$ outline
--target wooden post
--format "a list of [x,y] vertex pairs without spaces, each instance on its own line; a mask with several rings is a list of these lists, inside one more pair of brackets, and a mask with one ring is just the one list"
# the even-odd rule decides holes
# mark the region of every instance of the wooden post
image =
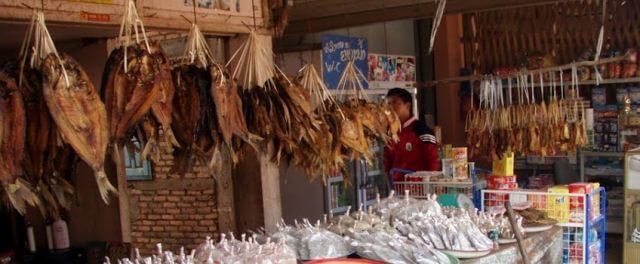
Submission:
[[121,230],[122,241],[125,243],[131,243],[131,224],[130,220],[129,199],[127,184],[126,173],[126,168],[124,162],[124,157],[123,148],[116,143],[114,146],[114,150],[111,155],[114,162],[116,166],[117,178],[118,195],[119,207]]
[[219,174],[217,175],[215,184],[216,186],[217,203],[218,217],[218,225],[220,233],[236,232],[235,211],[233,179],[231,164],[232,163],[229,150],[225,148],[222,152],[222,167]]
[[[438,30],[434,47],[435,69],[435,78],[436,80],[459,76],[460,69],[464,66],[463,46],[461,42],[462,34],[462,14],[453,14],[444,16]],[[455,146],[465,146],[464,122],[462,117],[461,108],[461,99],[459,95],[459,83],[449,84],[439,84],[436,86],[437,116],[437,124],[442,127],[442,139],[444,144],[451,144]]]
[[282,218],[282,208],[280,188],[279,167],[274,163],[271,160],[273,146],[270,144],[268,153],[260,153],[260,174],[262,185],[262,199],[264,211],[264,227],[269,232],[273,232],[277,230],[277,224]]
[[530,262],[527,255],[526,250],[523,244],[523,239],[521,234],[517,228],[517,224],[515,220],[513,210],[509,201],[505,201],[504,205],[505,205],[507,211],[507,215],[510,222],[511,227],[516,237],[517,244],[524,263],[525,264],[529,264]]

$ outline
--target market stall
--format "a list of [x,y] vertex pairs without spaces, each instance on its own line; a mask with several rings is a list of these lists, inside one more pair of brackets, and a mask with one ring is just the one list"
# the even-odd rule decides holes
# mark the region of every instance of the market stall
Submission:
[[[638,231],[622,224],[623,209],[631,223],[633,193],[625,199],[620,187],[623,163],[632,159],[619,153],[638,146],[640,90],[629,86],[639,82],[637,29],[626,26],[640,14],[640,2],[579,1],[445,15],[462,7],[443,0],[428,2],[435,15],[426,28],[423,23],[404,23],[402,33],[431,29],[428,38],[422,33],[412,41],[387,36],[387,23],[359,31],[384,35],[384,40],[360,35],[322,34],[292,41],[297,46],[312,38],[310,57],[276,52],[288,23],[289,1],[125,1],[42,2],[39,7],[18,1],[2,4],[1,19],[29,21],[17,53],[5,56],[15,60],[0,67],[0,195],[7,205],[9,218],[0,217],[11,228],[11,243],[0,243],[0,252],[29,264],[87,256],[84,262],[188,264],[213,263],[291,263],[356,259],[386,263],[604,263],[609,232],[625,230],[631,247],[638,239]],[[66,23],[84,28],[99,37],[79,40],[81,33],[68,32],[82,48],[98,43],[100,53],[77,51],[52,33],[66,30]],[[288,185],[280,173],[288,172],[321,190],[284,198]],[[396,167],[386,159],[415,157],[418,164],[429,155],[441,171]],[[400,55],[388,49],[387,41],[418,42],[413,53]],[[562,162],[581,165],[569,170],[540,173],[540,165]],[[286,203],[308,208],[304,216],[282,220]],[[105,208],[107,213],[87,218],[85,208]],[[393,4],[396,16],[415,4]],[[637,189],[628,173],[624,183],[629,189]],[[296,32],[300,33],[300,17],[294,16]],[[468,75],[460,76],[459,65],[467,68]],[[421,103],[433,102],[430,111]],[[359,9],[367,14],[373,6]],[[620,14],[622,22],[610,19]]]

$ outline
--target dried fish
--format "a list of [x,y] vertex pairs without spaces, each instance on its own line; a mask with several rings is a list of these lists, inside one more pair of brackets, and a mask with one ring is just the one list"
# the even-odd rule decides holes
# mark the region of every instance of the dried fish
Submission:
[[75,60],[66,54],[61,55],[51,54],[45,60],[42,67],[43,75],[43,93],[49,110],[64,141],[73,147],[78,156],[94,170],[97,183],[102,198],[107,204],[109,191],[117,195],[117,191],[110,183],[104,171],[104,162],[108,141],[108,127],[106,110],[87,74]]

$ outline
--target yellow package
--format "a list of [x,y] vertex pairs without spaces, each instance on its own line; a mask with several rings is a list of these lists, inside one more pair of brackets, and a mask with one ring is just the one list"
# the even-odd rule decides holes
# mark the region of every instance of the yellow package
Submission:
[[502,158],[503,159],[494,159],[492,163],[492,169],[493,175],[498,176],[513,176],[514,174],[514,156],[513,152],[508,152],[510,153],[505,153]]
[[565,223],[569,222],[570,212],[570,202],[569,196],[562,194],[568,194],[569,190],[568,186],[564,185],[560,185],[558,186],[550,187],[547,191],[549,194],[547,200],[547,215],[548,217],[556,220],[560,223]]
[[599,217],[600,215],[600,193],[598,190],[600,187],[600,183],[596,182],[591,182],[591,190],[593,191],[593,195],[591,198],[591,215],[595,218]]
[[453,148],[451,144],[446,144],[444,147],[444,158],[451,159],[453,159]]

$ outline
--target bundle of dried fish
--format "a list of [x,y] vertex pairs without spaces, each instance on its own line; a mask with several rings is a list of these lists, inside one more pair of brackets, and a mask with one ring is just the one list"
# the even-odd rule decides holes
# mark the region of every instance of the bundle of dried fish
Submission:
[[341,98],[340,108],[347,119],[342,121],[341,127],[343,133],[340,139],[349,152],[347,153],[352,159],[359,158],[370,160],[373,156],[371,149],[375,141],[385,144],[390,140],[398,140],[398,136],[401,126],[399,119],[393,111],[386,105],[377,103],[370,102],[363,90],[363,83],[365,79],[360,71],[354,66],[353,61],[349,61],[346,65],[338,86],[338,90],[342,91],[345,95]]
[[104,162],[108,141],[108,133],[107,114],[105,108],[87,74],[77,62],[66,54],[58,55],[54,53],[48,56],[43,63],[42,69],[43,73],[43,92],[47,105],[60,134],[64,141],[73,147],[78,156],[83,160],[94,170],[97,183],[102,198],[107,204],[109,191],[117,195],[117,190],[111,185],[104,171]]
[[[467,136],[467,142],[471,147],[474,154],[485,155],[495,158],[500,157],[503,153],[512,151],[517,153],[538,155],[545,156],[574,150],[586,144],[586,131],[584,118],[584,106],[580,98],[576,71],[574,68],[573,73],[572,85],[568,88],[571,94],[571,98],[564,98],[564,92],[565,88],[561,72],[559,88],[555,83],[556,73],[550,73],[547,79],[551,81],[551,85],[545,88],[542,75],[538,76],[539,84],[534,76],[519,76],[515,81],[516,94],[512,93],[514,82],[510,79],[506,80],[507,90],[504,86],[502,79],[491,79],[482,81],[480,88],[480,104],[477,109],[473,109],[468,113],[466,126]],[[556,89],[560,90],[561,96],[557,95]]]
[[289,80],[272,62],[273,53],[266,48],[266,39],[259,37],[255,32],[251,32],[247,40],[231,59],[230,64],[236,57],[238,59],[232,75],[242,86],[241,98],[245,116],[246,124],[250,132],[264,139],[261,149],[265,152],[272,151],[272,160],[277,163],[286,160],[304,168],[312,179],[317,176],[317,156],[318,151],[315,145],[322,130],[321,123],[314,112],[309,93],[295,81]]
[[42,12],[34,12],[30,27],[23,41],[19,55],[19,63],[8,64],[4,71],[13,75],[18,81],[19,90],[24,100],[26,119],[25,155],[23,159],[24,175],[32,185],[36,187],[37,194],[42,202],[39,207],[43,215],[49,215],[54,219],[58,219],[60,208],[69,209],[71,205],[70,201],[74,193],[74,188],[67,180],[68,172],[64,175],[53,173],[52,165],[57,159],[60,148],[70,149],[60,138],[55,124],[50,114],[43,95],[42,66],[43,61],[50,53],[55,53],[55,48],[49,37]]
[[[143,147],[144,159],[148,154],[155,162],[159,158],[161,149],[159,146],[161,141],[167,142],[164,152],[171,153],[173,147],[179,146],[171,128],[174,91],[170,63],[158,43],[148,43],[143,25],[138,15],[133,1],[127,1],[119,38],[123,43],[110,53],[103,75],[102,95],[108,110],[109,129],[111,136],[110,141],[115,144],[124,144],[133,149],[138,147],[130,141],[134,137]],[[138,32],[143,33],[140,37]],[[165,138],[160,138],[161,134]]]
[[174,121],[173,128],[176,132],[176,137],[181,146],[174,151],[175,160],[173,172],[185,173],[198,159],[203,164],[209,164],[215,151],[217,152],[221,139],[218,127],[218,122],[213,99],[210,93],[211,85],[211,75],[206,69],[200,68],[195,65],[182,65],[174,68],[173,71],[176,90],[176,95],[173,101],[174,109],[173,113]]

